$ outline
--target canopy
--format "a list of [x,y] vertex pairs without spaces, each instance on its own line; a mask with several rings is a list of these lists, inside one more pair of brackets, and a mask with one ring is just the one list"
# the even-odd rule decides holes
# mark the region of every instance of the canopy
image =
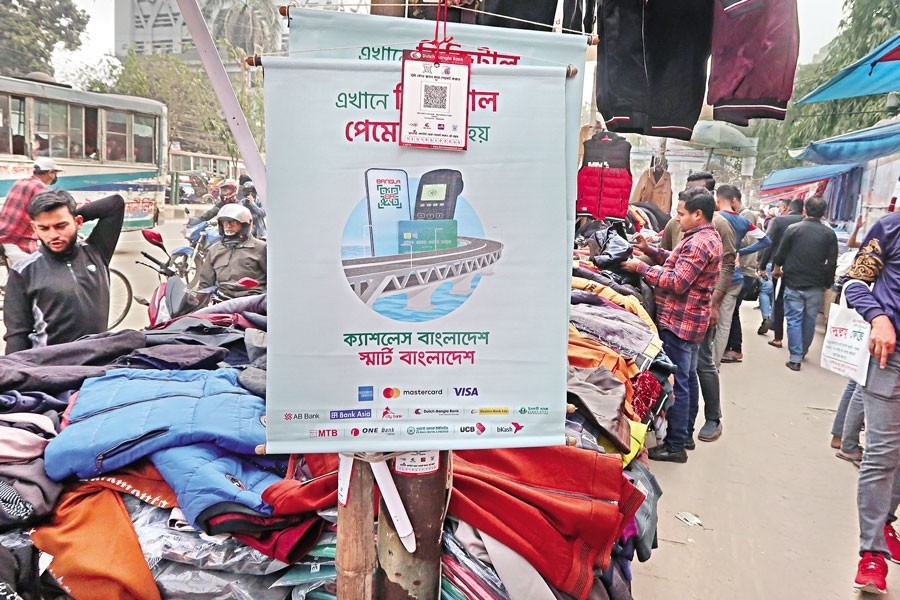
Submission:
[[824,165],[836,165],[849,162],[862,162],[889,155],[900,153],[900,120],[898,120],[834,137],[810,143],[805,149],[799,152],[790,152],[794,158]]
[[772,172],[764,181],[760,188],[760,191],[815,182],[848,172],[858,165],[854,164],[841,164],[838,165],[811,166],[780,170]]
[[895,90],[900,90],[900,34],[896,34],[857,62],[843,69],[830,80],[802,98],[796,104],[810,103],[888,93]]

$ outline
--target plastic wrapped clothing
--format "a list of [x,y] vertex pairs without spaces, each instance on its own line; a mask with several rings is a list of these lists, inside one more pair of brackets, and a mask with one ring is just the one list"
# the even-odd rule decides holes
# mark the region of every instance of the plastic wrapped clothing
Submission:
[[654,330],[650,329],[639,317],[622,310],[586,304],[581,304],[570,307],[570,319],[577,329],[589,337],[615,349],[633,360],[641,371],[647,370],[656,356],[662,351],[662,342]]
[[278,578],[278,574],[252,576],[222,571],[205,570],[173,561],[161,560],[152,570],[162,600],[284,600],[290,597],[290,588],[279,587],[269,588]]

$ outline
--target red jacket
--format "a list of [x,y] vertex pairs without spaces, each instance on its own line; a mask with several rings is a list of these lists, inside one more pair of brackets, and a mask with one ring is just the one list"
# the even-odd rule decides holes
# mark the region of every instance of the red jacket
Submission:
[[632,185],[632,176],[626,169],[594,166],[584,166],[579,170],[577,184],[576,214],[589,214],[595,219],[601,220],[607,217],[625,218],[627,214],[629,201]]

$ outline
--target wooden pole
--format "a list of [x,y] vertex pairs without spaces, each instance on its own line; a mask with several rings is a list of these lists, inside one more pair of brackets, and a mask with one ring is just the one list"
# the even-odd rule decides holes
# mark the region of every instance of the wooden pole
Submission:
[[374,533],[373,475],[369,464],[355,460],[346,505],[338,504],[338,528],[336,554],[337,588],[337,597],[343,600],[372,600],[375,538]]
[[414,529],[417,547],[413,555],[407,552],[397,534],[382,500],[379,513],[378,536],[378,565],[375,588],[377,600],[437,600],[440,595],[441,536],[447,491],[449,453],[443,450],[439,455],[439,465],[436,472],[424,475],[392,475]]

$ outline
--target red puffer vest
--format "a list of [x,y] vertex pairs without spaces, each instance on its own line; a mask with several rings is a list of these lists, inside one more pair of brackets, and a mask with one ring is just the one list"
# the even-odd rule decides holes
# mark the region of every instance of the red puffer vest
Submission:
[[625,219],[627,215],[629,200],[633,181],[630,169],[630,155],[631,145],[622,137],[613,133],[601,132],[584,142],[583,167],[578,171],[576,213],[590,214],[594,219],[604,219],[608,217]]

